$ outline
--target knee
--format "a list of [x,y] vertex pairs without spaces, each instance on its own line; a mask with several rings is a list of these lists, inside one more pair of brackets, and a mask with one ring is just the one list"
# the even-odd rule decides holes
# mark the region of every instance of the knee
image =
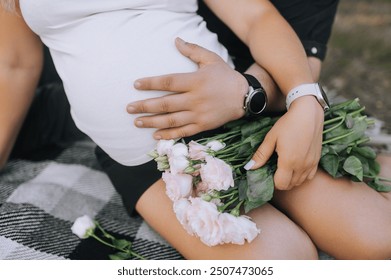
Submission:
[[272,259],[295,260],[314,260],[319,258],[318,251],[316,247],[312,241],[309,237],[304,231],[297,227],[292,230],[286,231],[280,235],[281,234],[276,234],[276,238],[272,240],[268,240],[269,246],[264,246],[262,249],[262,259]]

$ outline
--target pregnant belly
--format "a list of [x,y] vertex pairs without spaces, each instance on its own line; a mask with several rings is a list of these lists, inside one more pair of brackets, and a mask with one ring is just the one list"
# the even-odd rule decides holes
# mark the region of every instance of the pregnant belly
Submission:
[[63,79],[65,88],[71,105],[72,114],[78,127],[84,132],[114,159],[124,165],[136,165],[144,163],[151,159],[146,154],[153,149],[156,143],[152,136],[154,129],[137,129],[133,123],[136,116],[127,114],[126,105],[133,101],[162,96],[168,92],[153,91],[143,92],[134,89],[133,84],[137,78],[173,73],[196,71],[197,66],[187,58],[182,56],[175,47],[174,40],[178,36],[188,41],[196,43],[217,53],[225,60],[229,60],[227,52],[218,42],[216,36],[207,30],[201,18],[195,15],[172,13],[152,12],[141,14],[128,20],[123,19],[113,26],[107,24],[103,25],[99,35],[89,36],[88,40],[81,40],[81,47],[86,50],[75,56],[62,56],[53,52],[55,62]]

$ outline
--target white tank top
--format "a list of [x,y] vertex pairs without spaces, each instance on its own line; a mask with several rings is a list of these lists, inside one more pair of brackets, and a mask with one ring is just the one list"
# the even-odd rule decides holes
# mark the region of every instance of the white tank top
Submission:
[[71,107],[71,113],[78,127],[114,159],[123,165],[139,165],[152,159],[146,154],[153,149],[156,143],[152,136],[154,129],[140,129],[134,126],[135,115],[131,115],[126,112],[126,104],[137,100],[161,96],[168,93],[154,91],[142,92],[134,89],[133,84],[137,78],[173,73],[195,71],[198,67],[187,58],[182,56],[175,47],[174,40],[178,36],[190,42],[196,43],[219,54],[225,61],[230,61],[226,49],[219,44],[215,35],[208,30],[202,18],[196,14],[197,0],[20,0],[23,17],[32,30],[37,33],[50,50],[57,70],[63,82]]

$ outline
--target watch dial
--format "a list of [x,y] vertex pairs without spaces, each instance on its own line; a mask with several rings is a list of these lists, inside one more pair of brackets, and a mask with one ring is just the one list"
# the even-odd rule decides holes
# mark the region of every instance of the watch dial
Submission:
[[255,92],[251,99],[250,106],[250,111],[255,114],[258,114],[262,112],[266,106],[266,94],[262,91],[258,91],[256,92]]

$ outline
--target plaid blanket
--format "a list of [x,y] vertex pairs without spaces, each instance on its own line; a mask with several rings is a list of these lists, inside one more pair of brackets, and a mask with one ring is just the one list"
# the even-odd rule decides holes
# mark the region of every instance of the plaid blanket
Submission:
[[[62,259],[89,260],[108,259],[108,255],[114,253],[111,249],[92,238],[80,239],[70,231],[76,218],[86,214],[97,220],[104,229],[117,238],[122,238],[132,241],[134,250],[145,258],[152,260],[179,260],[184,258],[139,217],[130,217],[126,212],[121,199],[109,180],[106,174],[101,171],[94,153],[95,144],[88,140],[76,142],[62,150],[46,150],[35,158],[28,160],[11,160],[0,174],[0,260],[12,259],[16,260]],[[319,251],[319,259],[333,259],[324,253]]]
[[0,259],[107,259],[112,250],[91,238],[81,240],[71,232],[71,226],[77,217],[87,214],[96,219],[109,233],[118,238],[124,238],[133,242],[133,249],[148,259],[183,259],[183,257],[155,232],[139,217],[131,218],[126,213],[119,196],[115,191],[108,178],[100,169],[94,155],[95,145],[89,140],[77,142],[61,151],[51,151],[46,153],[47,158],[40,157],[39,160],[12,160],[0,174]]

